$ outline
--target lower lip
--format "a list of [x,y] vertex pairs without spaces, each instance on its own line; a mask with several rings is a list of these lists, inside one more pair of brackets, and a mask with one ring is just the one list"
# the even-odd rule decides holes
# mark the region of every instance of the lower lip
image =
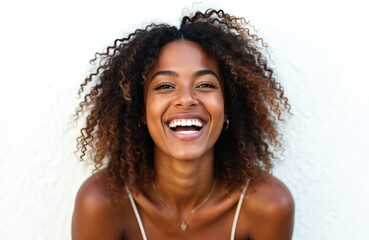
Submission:
[[171,135],[172,135],[177,138],[181,140],[188,141],[194,140],[198,138],[202,133],[204,129],[205,126],[203,126],[200,130],[193,133],[182,133],[173,131],[169,128],[168,128]]

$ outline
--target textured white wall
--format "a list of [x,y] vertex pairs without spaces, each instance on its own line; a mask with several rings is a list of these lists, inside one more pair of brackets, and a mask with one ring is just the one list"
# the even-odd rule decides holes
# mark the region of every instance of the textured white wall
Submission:
[[[146,1],[132,1],[128,5],[121,1],[108,0],[104,1],[26,1],[0,1],[0,179],[0,239],[70,239],[70,224],[75,194],[82,181],[90,174],[91,168],[79,162],[73,154],[78,129],[68,127],[69,117],[77,104],[76,93],[80,83],[89,70],[88,61],[95,51],[99,51],[122,35],[154,19],[177,24],[182,7],[191,7],[191,1]],[[293,107],[293,115],[285,127],[286,149],[282,157],[284,161],[276,167],[275,174],[287,183],[295,197],[296,205],[295,240],[322,239],[369,239],[369,230],[367,220],[369,213],[369,176],[367,172],[369,165],[367,137],[369,130],[368,94],[369,82],[367,71],[369,34],[365,15],[369,9],[365,0],[339,1],[322,1],[318,0],[302,1],[253,1],[203,1],[205,6],[221,7],[233,14],[243,16],[251,21],[270,45],[278,73]]]

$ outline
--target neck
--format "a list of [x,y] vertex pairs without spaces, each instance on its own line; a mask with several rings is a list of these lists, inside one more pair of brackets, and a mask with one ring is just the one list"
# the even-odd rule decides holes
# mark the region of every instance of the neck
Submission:
[[180,215],[184,216],[193,210],[207,198],[213,187],[215,180],[213,174],[213,159],[212,155],[205,158],[194,160],[181,160],[162,158],[164,157],[155,158],[155,179],[153,183],[156,187],[156,191],[169,207]]

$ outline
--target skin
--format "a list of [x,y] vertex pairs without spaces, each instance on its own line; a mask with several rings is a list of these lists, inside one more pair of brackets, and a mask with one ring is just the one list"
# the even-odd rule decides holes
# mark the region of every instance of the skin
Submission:
[[[154,142],[154,157],[156,178],[152,180],[157,187],[157,192],[150,186],[133,195],[145,227],[146,233],[149,239],[229,239],[234,215],[240,195],[240,188],[230,192],[218,183],[208,201],[194,213],[189,215],[190,211],[200,204],[210,192],[214,182],[213,171],[214,145],[222,130],[226,116],[224,109],[223,85],[216,62],[204,52],[198,44],[188,41],[182,40],[166,44],[160,52],[157,64],[147,77],[145,88],[145,116],[142,121],[147,127]],[[114,203],[106,189],[108,175],[104,168],[87,179],[78,192],[72,222],[72,239],[142,239],[132,208],[127,200],[120,203]],[[237,227],[236,239],[277,240],[286,240],[292,237],[294,211],[293,198],[285,185],[275,177],[270,176],[261,181],[250,185],[244,200]],[[182,134],[172,131],[168,126],[173,119],[197,119],[204,124],[199,132],[191,134]],[[189,229],[183,233],[179,227],[181,220],[186,218]],[[160,199],[158,193],[165,200],[166,204]]]

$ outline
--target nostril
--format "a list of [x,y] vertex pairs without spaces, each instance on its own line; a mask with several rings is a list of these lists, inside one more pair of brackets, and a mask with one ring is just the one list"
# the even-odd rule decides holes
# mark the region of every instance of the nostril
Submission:
[[188,99],[186,100],[182,99],[175,102],[175,106],[177,106],[185,108],[190,108],[195,106],[198,105],[199,102],[195,99],[191,98],[193,99]]
[[177,95],[174,101],[174,105],[180,107],[189,108],[197,105],[199,101],[198,100],[194,95],[194,93],[192,90],[185,88],[187,89],[182,89],[177,92]]

